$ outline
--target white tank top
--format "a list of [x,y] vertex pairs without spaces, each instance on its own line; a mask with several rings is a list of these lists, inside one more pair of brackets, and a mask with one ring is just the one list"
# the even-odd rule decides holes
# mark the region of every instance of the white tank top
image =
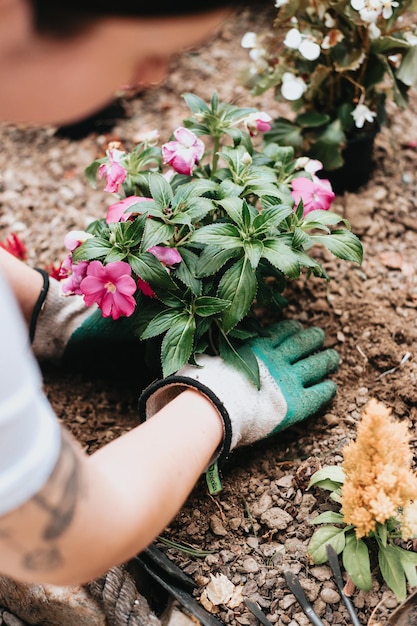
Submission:
[[61,444],[60,428],[56,417],[42,389],[42,381],[39,369],[30,347],[27,330],[14,297],[4,278],[0,274],[0,516],[24,503],[40,490],[47,480],[56,464]]

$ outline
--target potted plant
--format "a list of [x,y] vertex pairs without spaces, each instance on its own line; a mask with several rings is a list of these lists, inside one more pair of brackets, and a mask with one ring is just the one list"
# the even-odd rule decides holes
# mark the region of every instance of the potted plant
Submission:
[[[311,0],[277,0],[278,13],[270,29],[259,33],[246,33],[242,40],[243,47],[249,48],[251,60],[241,79],[255,96],[273,88],[277,99],[289,103],[293,114],[275,120],[265,140],[293,146],[298,154],[305,154],[321,161],[327,174],[341,169],[352,152],[353,156],[343,174],[356,173],[360,180],[344,180],[346,186],[354,189],[366,181],[371,163],[373,140],[386,118],[386,103],[391,100],[401,107],[406,107],[409,88],[417,84],[417,32],[413,22],[414,0],[348,0],[315,2]],[[341,183],[331,178],[334,187]]]
[[64,294],[82,294],[87,305],[98,305],[103,316],[112,318],[131,317],[133,331],[144,341],[159,341],[163,375],[170,375],[201,352],[220,354],[259,386],[259,374],[256,360],[242,340],[268,332],[257,320],[256,309],[262,306],[279,312],[285,304],[284,292],[287,280],[297,279],[303,271],[328,280],[328,275],[318,260],[318,246],[324,246],[340,259],[361,263],[363,247],[342,217],[328,210],[334,197],[330,184],[316,176],[317,163],[307,158],[295,159],[293,148],[270,143],[256,148],[257,134],[270,129],[270,117],[265,113],[220,102],[215,94],[209,105],[193,94],[185,94],[185,100],[192,113],[174,132],[170,140],[158,147],[158,131],[149,132],[129,151],[119,144],[110,145],[105,155],[93,162],[85,172],[94,187],[102,178],[112,198],[110,206],[103,208],[103,217],[89,225],[86,231],[72,231],[64,240],[69,252],[59,271]]

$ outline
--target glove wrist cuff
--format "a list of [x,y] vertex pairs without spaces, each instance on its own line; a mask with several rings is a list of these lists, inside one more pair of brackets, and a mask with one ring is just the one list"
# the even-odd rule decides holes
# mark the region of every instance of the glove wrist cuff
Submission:
[[30,343],[33,343],[35,337],[37,321],[40,313],[42,309],[49,290],[49,277],[48,273],[44,270],[39,268],[34,269],[41,274],[43,279],[43,285],[33,309],[29,327],[29,335]]
[[232,427],[229,414],[220,399],[214,394],[212,390],[200,382],[185,376],[172,375],[160,380],[156,381],[150,385],[144,390],[139,398],[138,405],[140,421],[142,422],[151,417],[159,410],[180,394],[187,389],[194,389],[205,395],[218,412],[223,422],[224,430],[224,435],[222,443],[211,463],[216,460],[220,467],[224,464],[230,451],[232,439]]

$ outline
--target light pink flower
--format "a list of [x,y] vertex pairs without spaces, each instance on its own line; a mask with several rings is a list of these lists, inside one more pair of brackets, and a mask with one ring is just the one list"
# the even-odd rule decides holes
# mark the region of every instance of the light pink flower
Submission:
[[83,295],[80,286],[81,282],[86,276],[89,263],[88,261],[83,261],[73,264],[71,254],[69,254],[63,262],[60,269],[61,279],[61,290],[64,295]]
[[259,132],[268,132],[271,128],[271,123],[272,119],[270,115],[266,113],[262,112],[254,112],[245,117],[244,124],[246,129],[248,133],[252,136],[256,135]]
[[106,178],[106,185],[104,190],[112,193],[116,193],[123,182],[126,179],[127,173],[126,169],[120,162],[125,153],[115,148],[108,151],[108,162],[100,165],[98,172],[100,178]]
[[135,300],[133,296],[136,290],[136,285],[135,281],[131,276],[131,269],[129,264],[123,261],[117,261],[104,265],[99,261],[92,261],[87,268],[87,276],[81,281],[80,288],[84,296],[85,303],[89,306],[97,303],[102,312],[103,317],[112,317],[115,321],[122,315],[127,317],[133,314],[136,304]]
[[203,142],[191,131],[183,127],[179,127],[174,132],[175,141],[170,141],[162,146],[162,151],[164,162],[172,167],[177,173],[191,175],[194,165],[200,161],[203,155],[205,147]]
[[128,211],[129,207],[139,202],[142,202],[149,199],[149,198],[134,196],[129,196],[115,203],[108,207],[107,212],[106,223],[121,222],[127,221],[130,216],[134,213],[140,214],[140,211]]
[[71,251],[71,252],[77,248],[88,239],[92,237],[93,235],[84,231],[80,230],[72,230],[65,235],[64,240],[64,244],[67,249]]
[[335,197],[335,196],[330,183],[327,179],[320,179],[315,176],[313,180],[303,177],[294,178],[292,182],[292,190],[291,194],[295,201],[295,205],[297,206],[302,198],[303,201],[304,209],[304,216],[315,210],[328,210]]
[[152,254],[164,265],[168,267],[172,266],[181,262],[182,259],[180,254],[176,248],[172,248],[161,246],[153,246],[147,250]]

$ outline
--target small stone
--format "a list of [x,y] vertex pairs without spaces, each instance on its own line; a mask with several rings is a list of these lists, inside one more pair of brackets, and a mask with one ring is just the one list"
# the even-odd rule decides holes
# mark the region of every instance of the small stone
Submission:
[[264,512],[261,517],[261,521],[269,528],[275,530],[281,530],[286,529],[293,520],[292,516],[290,515],[284,510],[278,507],[272,507],[272,508]]
[[210,527],[213,533],[218,536],[223,536],[227,535],[227,531],[224,527],[222,522],[219,517],[215,514],[213,514],[210,518]]
[[320,594],[321,599],[328,604],[334,604],[339,603],[341,599],[339,593],[335,590],[330,588],[324,587],[326,588],[323,588]]
[[243,563],[243,567],[246,572],[255,573],[259,571],[259,566],[256,560],[252,557],[248,557],[244,559]]

